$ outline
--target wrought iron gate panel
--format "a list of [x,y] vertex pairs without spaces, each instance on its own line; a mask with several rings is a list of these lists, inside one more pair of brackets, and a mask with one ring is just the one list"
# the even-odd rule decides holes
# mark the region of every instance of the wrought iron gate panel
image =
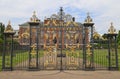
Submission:
[[13,54],[13,69],[16,70],[27,70],[29,66],[28,61],[29,63],[29,45],[24,45],[14,44],[14,48],[12,49],[14,49]]
[[65,63],[65,69],[69,70],[74,69],[79,70],[77,69],[82,69],[83,61],[82,54],[83,56],[82,47],[82,36],[83,38],[82,33],[82,29],[79,27],[70,27],[70,26],[64,29],[64,41],[63,39],[64,43],[64,47],[65,46],[63,50],[63,53],[67,54],[66,55],[66,57],[64,57]]
[[44,26],[40,28],[39,33],[39,37],[40,37],[38,41],[39,41],[39,67],[41,70],[50,69],[57,69],[59,60],[57,58],[57,53],[59,52],[58,47],[59,46],[58,43],[58,39],[55,37],[58,37],[57,30],[57,29],[53,27],[53,28],[48,27],[44,27]]
[[20,69],[21,70],[27,70],[29,66],[29,58],[30,44],[30,37],[29,28],[26,28],[26,31],[22,33],[22,35],[18,37],[22,40],[18,40],[21,42],[19,43],[13,43],[13,69],[16,70]]
[[94,63],[95,67],[96,70],[103,69],[108,69],[108,63],[109,65],[108,61],[109,57],[108,52],[108,40],[104,40],[104,41],[99,39],[95,39],[94,42],[94,62],[95,64]]
[[108,35],[107,33],[108,43],[108,47],[109,47],[108,51],[109,57],[109,68],[107,69],[112,70],[118,70],[118,57],[117,44],[117,34],[115,33],[111,33],[111,31]]
[[[13,56],[12,58],[13,52],[13,43],[12,45],[13,41],[13,37],[14,33],[11,33],[7,34],[9,33],[4,33],[4,43],[3,47],[4,45],[3,51],[3,53],[4,51],[3,56],[2,69],[5,70],[13,70]],[[7,41],[5,40],[9,40],[9,42]]]

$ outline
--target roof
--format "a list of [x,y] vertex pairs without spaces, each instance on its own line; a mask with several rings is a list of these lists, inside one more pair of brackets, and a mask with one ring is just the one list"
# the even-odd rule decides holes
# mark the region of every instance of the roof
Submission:
[[25,22],[25,23],[18,25],[21,26],[29,26],[28,22]]

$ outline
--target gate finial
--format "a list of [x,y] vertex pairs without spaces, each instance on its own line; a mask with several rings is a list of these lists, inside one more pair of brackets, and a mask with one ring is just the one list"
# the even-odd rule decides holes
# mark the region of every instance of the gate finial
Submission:
[[11,24],[10,20],[9,19],[8,23],[7,27],[6,27],[4,32],[9,33],[14,32],[12,27]]
[[116,32],[116,30],[113,25],[113,22],[111,22],[111,25],[109,29],[108,28],[108,33],[111,34],[115,34]]
[[87,14],[87,18],[85,19],[85,23],[92,23],[92,19],[89,14],[89,11]]

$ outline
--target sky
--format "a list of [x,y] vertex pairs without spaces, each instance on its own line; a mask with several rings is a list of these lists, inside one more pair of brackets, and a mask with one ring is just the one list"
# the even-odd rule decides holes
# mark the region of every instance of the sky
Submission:
[[11,24],[14,29],[19,29],[19,24],[21,24],[30,20],[30,18],[32,15],[33,11],[36,11],[37,17],[42,21],[44,20],[45,16],[48,17],[52,14],[54,14],[58,12],[61,6],[63,9],[66,14],[70,14],[74,17],[75,17],[77,22],[85,23],[84,22],[84,21],[86,17],[88,12],[89,12],[91,17],[93,20],[96,31],[101,34],[107,33],[109,26],[110,28],[110,23],[113,22],[113,26],[118,30],[116,31],[120,30],[120,0],[0,0],[0,22],[1,22],[6,25],[7,25],[9,20],[11,21]]

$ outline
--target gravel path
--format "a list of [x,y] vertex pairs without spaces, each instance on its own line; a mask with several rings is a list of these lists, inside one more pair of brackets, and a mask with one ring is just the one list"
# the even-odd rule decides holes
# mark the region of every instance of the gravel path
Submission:
[[0,73],[0,79],[120,79],[120,71],[61,71],[63,72],[57,71],[11,71],[13,72],[9,71],[3,71],[1,72]]

